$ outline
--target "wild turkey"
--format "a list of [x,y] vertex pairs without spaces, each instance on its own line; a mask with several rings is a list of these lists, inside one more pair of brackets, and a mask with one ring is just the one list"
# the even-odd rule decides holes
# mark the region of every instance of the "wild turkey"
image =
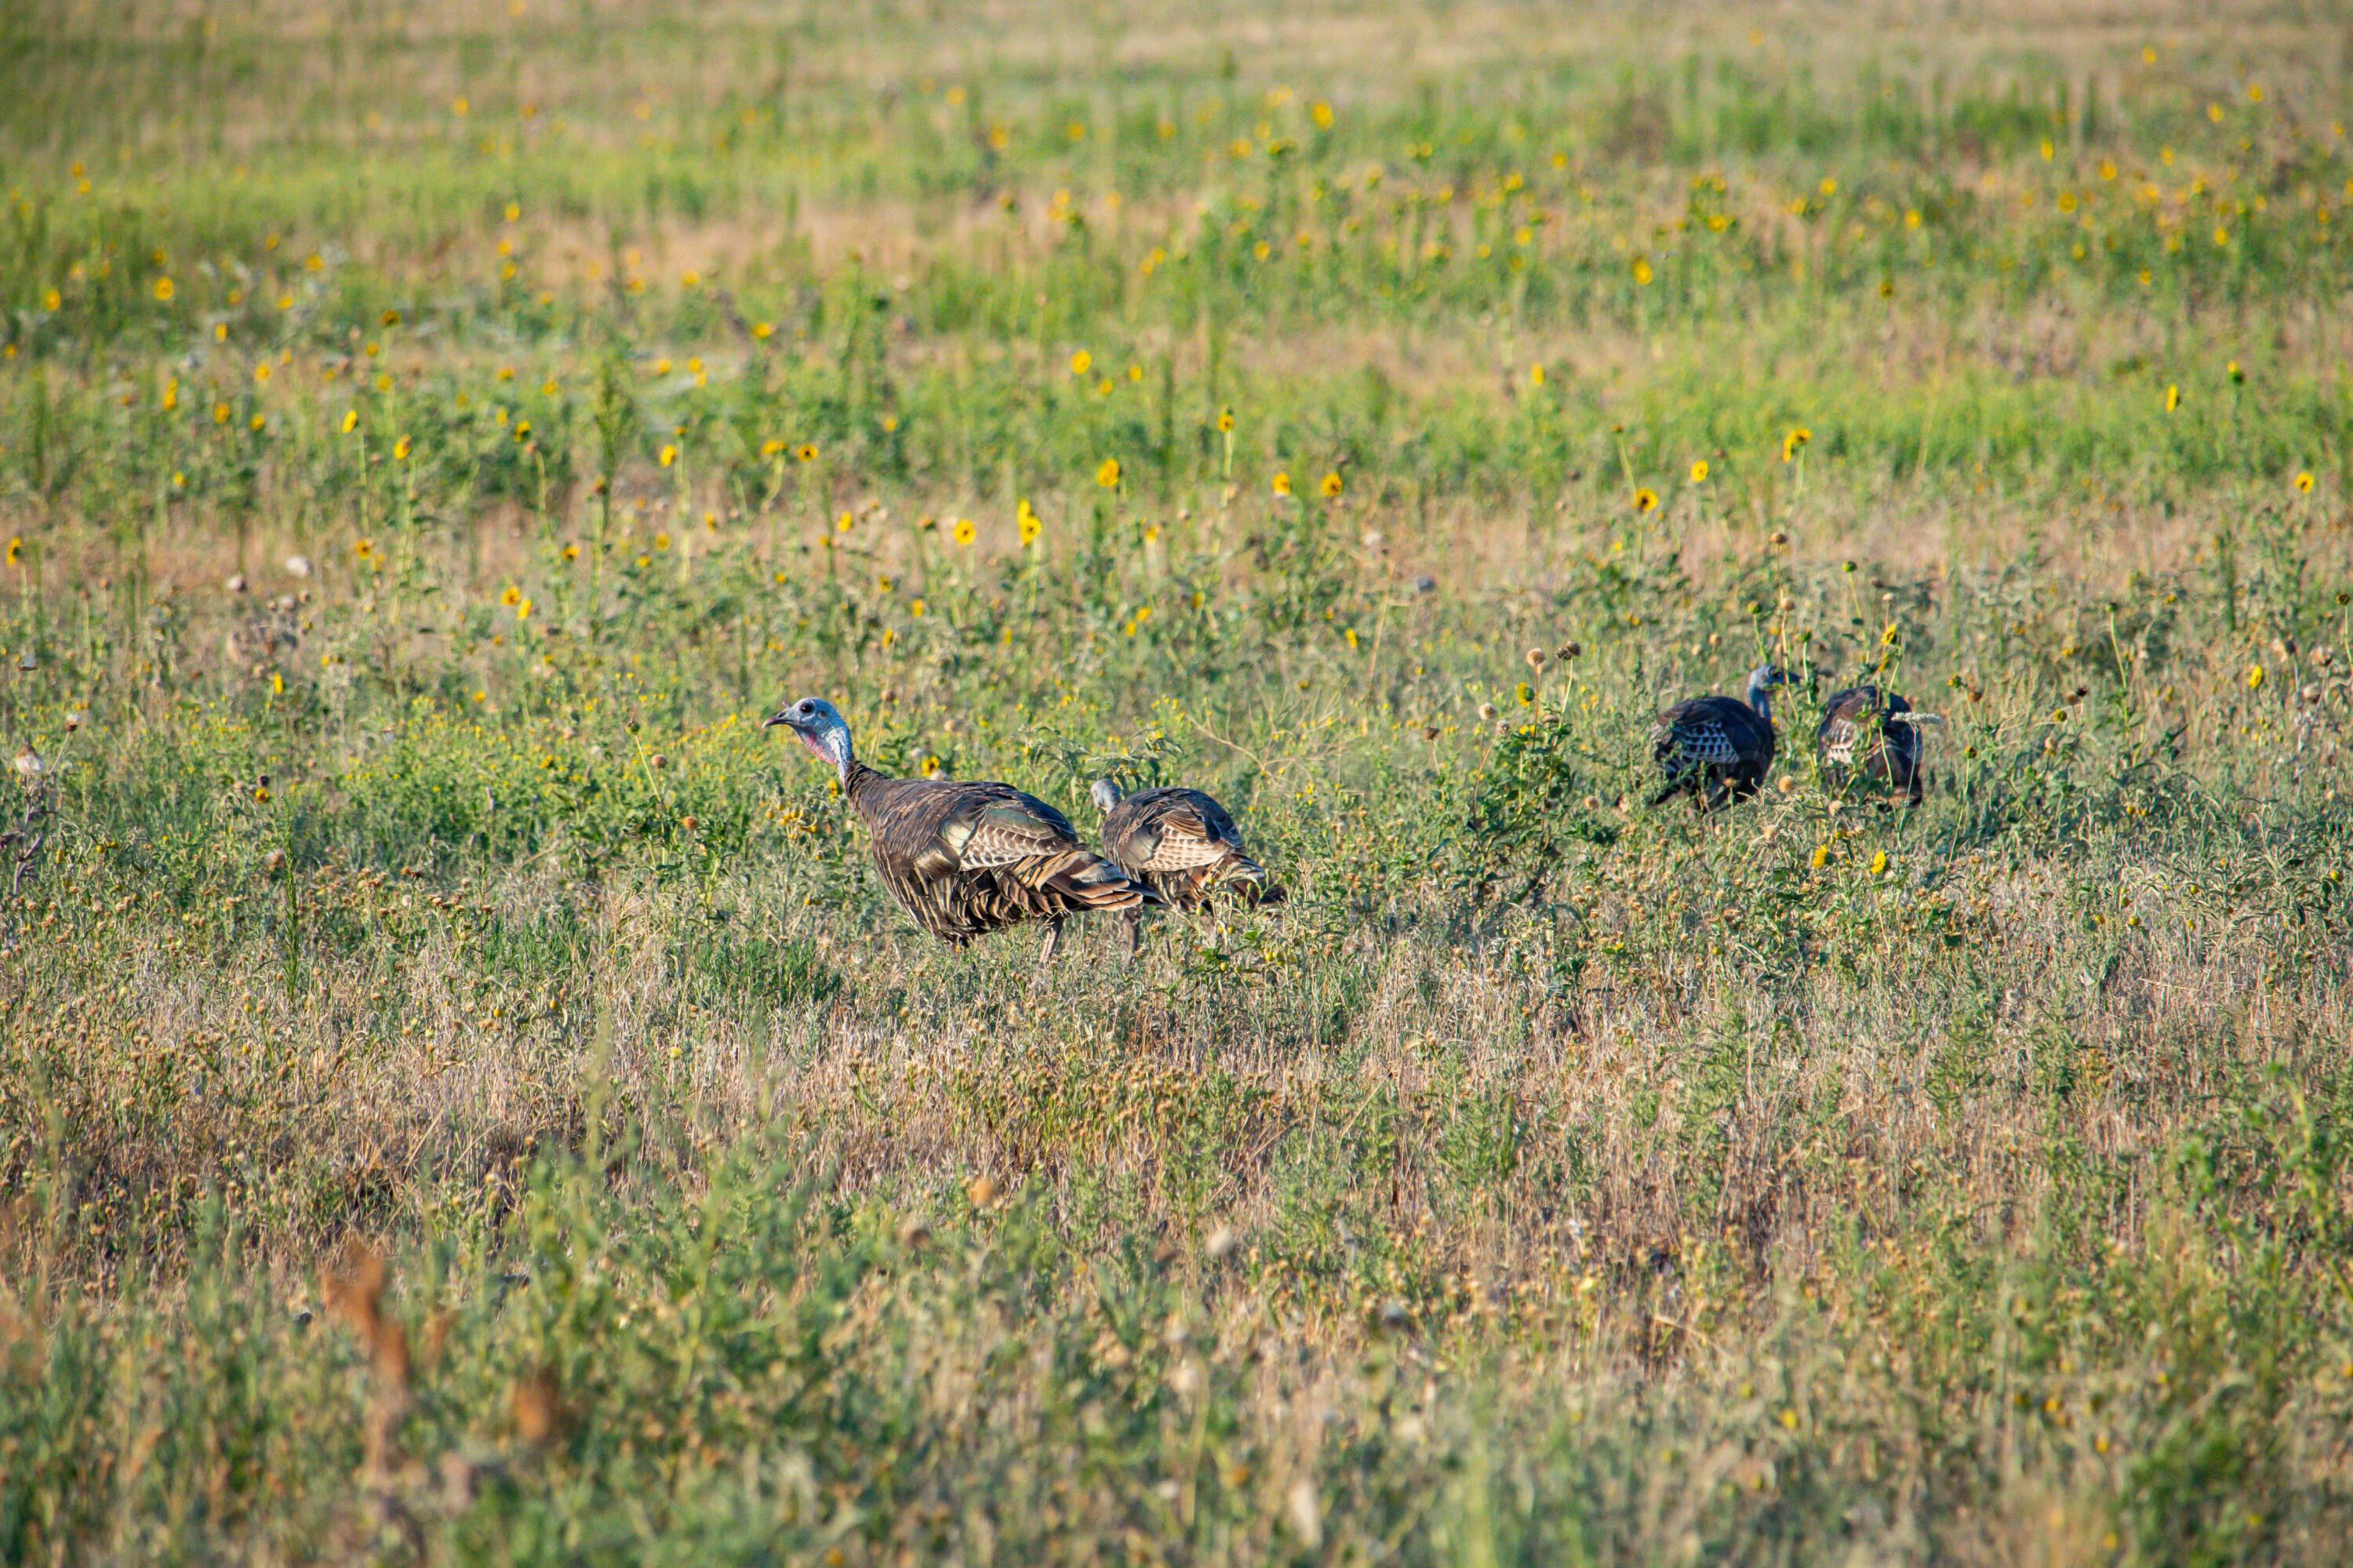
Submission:
[[1653,758],[1668,782],[1650,800],[1653,807],[1688,790],[1699,810],[1709,810],[1757,791],[1776,752],[1768,692],[1788,682],[1784,673],[1767,663],[1750,672],[1746,702],[1717,694],[1681,702],[1663,715],[1652,732]]
[[[1157,787],[1125,797],[1113,780],[1102,778],[1090,791],[1095,803],[1106,814],[1103,832],[1104,853],[1128,874],[1153,890],[1159,901],[1189,913],[1200,909],[1227,889],[1251,907],[1281,903],[1288,895],[1262,866],[1248,857],[1240,831],[1223,805],[1204,791],[1182,787]],[[1131,958],[1138,947],[1142,911],[1134,909],[1126,916],[1125,943]]]
[[1819,757],[1827,779],[1836,788],[1843,788],[1851,779],[1861,779],[1891,797],[1901,793],[1908,805],[1918,806],[1924,798],[1921,725],[1940,722],[1939,715],[1916,715],[1904,697],[1867,684],[1841,690],[1830,698],[1817,737]]
[[1092,910],[1129,911],[1158,901],[1155,894],[1083,846],[1067,819],[1046,803],[1007,784],[887,778],[854,757],[849,726],[831,704],[806,697],[771,715],[762,726],[788,726],[811,750],[835,767],[845,794],[870,832],[875,865],[897,904],[926,931],[955,947],[998,928],[1035,919],[1050,924],[1040,962],[1052,959],[1067,915]]

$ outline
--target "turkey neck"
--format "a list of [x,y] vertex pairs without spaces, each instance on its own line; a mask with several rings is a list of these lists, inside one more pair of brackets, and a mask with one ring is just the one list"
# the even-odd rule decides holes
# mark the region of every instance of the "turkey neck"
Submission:
[[1749,705],[1760,719],[1769,726],[1771,720],[1769,690],[1761,684],[1752,683],[1749,688],[1748,698]]
[[840,779],[845,795],[862,818],[871,822],[872,814],[879,803],[879,792],[891,781],[878,771],[853,756],[841,769]]

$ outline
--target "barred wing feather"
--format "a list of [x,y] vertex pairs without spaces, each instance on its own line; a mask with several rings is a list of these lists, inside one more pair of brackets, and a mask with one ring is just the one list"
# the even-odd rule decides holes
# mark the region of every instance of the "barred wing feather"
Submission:
[[1652,798],[1655,805],[1686,790],[1694,793],[1704,806],[1755,792],[1770,767],[1775,750],[1771,726],[1745,703],[1728,697],[1710,696],[1688,700],[1667,711],[1652,732],[1653,759],[1665,778],[1664,787]]
[[877,869],[900,906],[930,933],[957,943],[1011,924],[1086,911],[1131,909],[1158,900],[1153,890],[1084,847],[1066,818],[1044,802],[1006,784],[887,779],[854,763],[848,793],[871,832]]

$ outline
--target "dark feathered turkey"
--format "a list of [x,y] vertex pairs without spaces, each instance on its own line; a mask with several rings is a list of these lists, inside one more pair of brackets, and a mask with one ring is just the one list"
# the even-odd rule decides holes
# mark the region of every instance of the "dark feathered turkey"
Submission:
[[1921,738],[1916,716],[1904,697],[1868,684],[1841,690],[1831,696],[1818,733],[1818,751],[1826,779],[1835,788],[1841,788],[1856,779],[1890,795],[1902,794],[1909,805],[1919,805],[1924,798]]
[[[1251,906],[1281,903],[1287,893],[1262,866],[1249,857],[1240,830],[1226,809],[1207,792],[1185,787],[1156,787],[1124,797],[1110,779],[1100,779],[1092,787],[1092,798],[1106,813],[1103,830],[1104,853],[1129,875],[1151,888],[1163,903],[1190,912],[1203,908],[1218,896],[1229,895]],[[1134,951],[1141,914],[1128,916],[1127,941]]]
[[1701,810],[1712,810],[1757,791],[1776,753],[1768,692],[1787,681],[1782,672],[1766,664],[1750,673],[1746,702],[1719,694],[1688,700],[1665,712],[1652,732],[1653,758],[1666,781],[1650,803],[1658,804],[1689,791]]
[[846,721],[823,699],[802,699],[765,721],[788,726],[813,750],[836,767],[846,796],[869,830],[875,865],[894,899],[924,930],[957,947],[997,928],[1032,920],[1047,921],[1050,929],[1040,958],[1051,958],[1066,916],[1089,911],[1132,911],[1159,899],[1151,889],[1082,845],[1068,820],[1046,803],[1008,784],[888,778],[855,758]]

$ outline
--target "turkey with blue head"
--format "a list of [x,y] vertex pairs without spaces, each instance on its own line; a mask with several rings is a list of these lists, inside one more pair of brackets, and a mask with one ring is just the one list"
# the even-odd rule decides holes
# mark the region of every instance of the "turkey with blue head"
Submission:
[[1653,759],[1666,782],[1650,800],[1654,807],[1685,792],[1691,794],[1698,810],[1711,810],[1757,792],[1771,766],[1775,752],[1770,693],[1789,683],[1786,673],[1771,664],[1761,664],[1749,673],[1746,700],[1721,695],[1704,696],[1680,703],[1663,714],[1651,733]]
[[763,725],[786,727],[836,771],[845,795],[869,832],[875,866],[896,903],[927,932],[958,948],[990,931],[1033,920],[1048,924],[1041,960],[1052,959],[1065,918],[1074,913],[1133,911],[1161,901],[1153,889],[1085,847],[1063,815],[1039,799],[1005,783],[889,778],[856,758],[848,724],[829,702],[812,696],[786,705]]

